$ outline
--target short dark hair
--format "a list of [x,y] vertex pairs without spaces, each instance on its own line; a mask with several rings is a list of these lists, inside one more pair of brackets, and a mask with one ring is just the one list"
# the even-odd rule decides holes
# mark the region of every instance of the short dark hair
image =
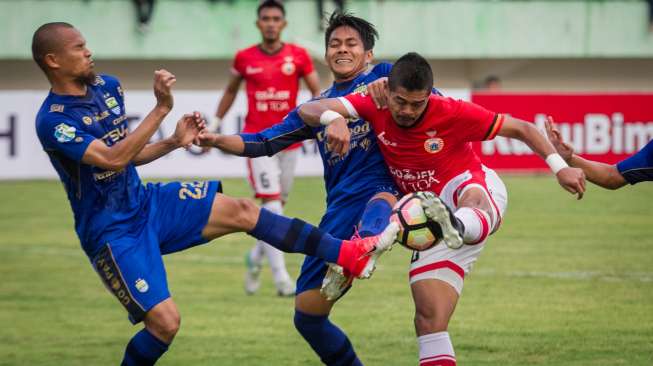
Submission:
[[325,31],[325,47],[328,47],[330,37],[334,30],[343,26],[347,26],[356,30],[359,34],[364,46],[365,51],[373,50],[375,44],[375,40],[379,38],[378,32],[373,24],[363,19],[346,12],[336,11],[331,14],[328,20],[327,27]]
[[283,5],[283,4],[276,0],[266,0],[261,2],[257,9],[257,17],[260,17],[261,13],[262,10],[266,8],[275,8],[279,9],[282,13],[285,18],[285,9]]
[[45,63],[44,59],[47,54],[55,51],[60,44],[58,34],[56,31],[61,28],[74,28],[71,24],[63,22],[53,22],[44,24],[37,29],[34,34],[32,40],[32,55],[34,60],[43,71],[47,73],[47,66]]
[[433,72],[427,60],[420,55],[414,52],[410,52],[399,58],[393,65],[388,78],[388,85],[390,90],[396,90],[397,87],[402,87],[409,91],[414,91],[431,90],[433,86]]

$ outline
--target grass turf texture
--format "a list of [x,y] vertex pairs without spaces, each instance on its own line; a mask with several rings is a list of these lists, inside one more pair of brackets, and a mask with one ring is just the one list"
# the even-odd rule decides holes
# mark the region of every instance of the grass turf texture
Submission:
[[[653,365],[653,185],[646,183],[612,192],[590,187],[584,200],[576,201],[560,189],[551,177],[506,177],[510,204],[502,229],[494,235],[466,283],[462,297],[449,329],[460,365]],[[107,365],[120,363],[125,344],[140,327],[131,325],[119,303],[104,289],[80,248],[73,230],[72,215],[60,182],[0,182],[0,365]],[[244,272],[243,257],[254,241],[244,234],[235,234],[197,248],[165,257],[170,289],[182,315],[182,327],[168,353],[160,360],[159,365],[317,365],[319,361],[292,326],[293,299],[276,297],[267,266],[264,271],[263,285],[258,294],[247,297],[242,289]],[[354,289],[335,307],[332,319],[347,331],[363,362],[369,365],[416,365],[417,349],[412,323],[413,309],[406,277],[410,253],[399,245],[380,261],[378,271],[370,281],[357,281]],[[298,178],[286,212],[317,224],[324,207],[322,180]],[[242,180],[226,180],[224,189],[231,195],[248,196],[248,189]],[[296,276],[302,259],[301,255],[286,255],[289,270]]]

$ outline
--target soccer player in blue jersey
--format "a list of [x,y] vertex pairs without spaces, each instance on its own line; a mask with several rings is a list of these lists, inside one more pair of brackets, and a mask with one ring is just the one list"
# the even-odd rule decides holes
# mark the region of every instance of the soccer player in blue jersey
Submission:
[[[354,227],[358,226],[358,234],[363,237],[377,234],[387,225],[397,191],[380,154],[376,139],[367,121],[359,120],[347,124],[352,132],[349,153],[342,157],[331,151],[338,148],[329,144],[325,137],[325,127],[311,128],[305,124],[294,109],[282,122],[257,134],[224,135],[205,133],[200,134],[200,145],[218,147],[226,152],[249,157],[272,155],[297,142],[308,139],[315,139],[324,164],[324,176],[327,195],[327,210],[318,227],[339,238],[350,238],[354,233]],[[297,329],[324,363],[328,365],[361,365],[351,343],[343,331],[331,322],[328,317],[334,304],[350,287],[352,276],[340,275],[335,267],[329,267],[326,260],[307,255],[298,278],[294,321]],[[335,79],[334,84],[321,95],[325,97],[338,97],[366,88],[369,83],[388,76],[392,64],[384,63],[371,67],[374,43],[378,35],[373,25],[363,19],[347,14],[336,12],[330,18],[325,33],[326,61]],[[324,298],[319,291],[324,281],[324,289]]]
[[177,252],[233,232],[245,232],[286,252],[299,252],[341,265],[358,277],[365,278],[371,274],[376,258],[390,247],[396,236],[397,225],[390,225],[381,235],[357,240],[340,240],[298,219],[289,219],[259,208],[248,199],[234,199],[221,194],[221,182],[173,182],[162,184],[142,184],[134,166],[148,163],[180,147],[189,145],[206,126],[198,113],[186,115],[179,120],[173,136],[155,143],[148,142],[173,106],[171,89],[176,76],[164,70],[155,71],[154,92],[157,102],[153,109],[133,131],[128,130],[122,89],[118,80],[112,76],[95,74],[92,57],[80,32],[68,23],[48,23],[40,27],[33,36],[32,51],[34,60],[44,72],[52,87],[36,117],[37,134],[64,186],[74,214],[75,227],[83,249],[105,285],[128,311],[130,320],[135,324],[142,321],[145,327],[128,342],[122,365],[153,365],[168,348],[179,328],[180,316],[168,290],[162,255]]
[[548,138],[561,156],[569,165],[583,170],[588,180],[593,183],[604,188],[614,190],[622,187],[628,184],[632,185],[644,181],[653,181],[653,140],[648,142],[643,148],[632,156],[613,165],[585,159],[575,154],[572,146],[564,141],[555,123],[550,119],[545,122],[545,126]]

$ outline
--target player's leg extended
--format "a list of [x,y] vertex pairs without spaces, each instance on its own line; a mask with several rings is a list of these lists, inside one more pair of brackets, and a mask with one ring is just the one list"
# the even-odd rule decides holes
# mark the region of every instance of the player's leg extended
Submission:
[[[362,238],[377,235],[382,232],[389,222],[393,207],[397,200],[395,194],[383,191],[376,194],[368,201],[357,227],[357,236]],[[354,277],[336,265],[330,264],[327,272],[325,276],[321,290],[322,294],[329,300],[333,300],[338,298],[350,287]]]
[[[324,363],[328,365],[361,365],[351,342],[343,331],[329,320],[329,315],[333,305],[350,287],[353,279],[352,275],[344,276],[342,270],[336,272],[331,264],[326,270],[324,262],[308,256],[303,266],[298,283],[298,293],[295,303],[295,327]],[[382,192],[377,194],[367,203],[358,226],[359,235],[367,237],[379,234],[388,224],[390,214],[396,199],[394,195],[387,192]],[[320,282],[324,283],[322,289],[312,288],[301,291],[311,284],[319,286]]]
[[456,366],[456,361],[453,346],[448,333],[448,325],[458,300],[459,294],[450,284],[438,279],[425,279],[412,283],[411,288],[412,294],[415,305],[415,326],[419,347],[419,354],[420,366]]
[[285,252],[294,253],[301,253],[321,258],[328,262],[337,263],[358,277],[366,278],[370,276],[373,271],[376,258],[385,251],[390,248],[396,237],[398,226],[390,224],[380,235],[359,240],[340,240],[299,219],[291,219],[257,207],[251,200],[231,198],[222,194],[216,194],[213,202],[210,216],[206,225],[202,231],[202,236],[209,240],[234,232],[245,232]]

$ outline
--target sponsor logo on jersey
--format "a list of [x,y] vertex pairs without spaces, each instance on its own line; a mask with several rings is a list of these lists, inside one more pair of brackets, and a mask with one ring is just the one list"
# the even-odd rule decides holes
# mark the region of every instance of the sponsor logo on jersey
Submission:
[[126,137],[128,133],[128,130],[126,125],[122,125],[110,131],[104,135],[101,139],[105,141],[106,144],[110,146]]
[[85,125],[91,125],[93,121],[94,120],[90,117],[88,116],[84,116],[83,115],[82,120]]
[[143,279],[140,278],[136,280],[135,285],[136,288],[139,292],[144,293],[148,291],[149,287],[148,283]]
[[293,57],[284,57],[284,62],[281,67],[281,70],[283,74],[288,76],[292,75],[295,71],[296,67],[293,61]]
[[386,139],[385,136],[385,131],[384,131],[377,135],[377,138],[385,145],[390,146],[397,147],[397,143],[396,142],[392,142]]
[[100,121],[104,119],[110,115],[108,111],[106,109],[104,112],[103,110],[100,114],[96,114],[94,117],[94,118],[96,121]]
[[262,67],[255,67],[247,66],[245,71],[246,75],[251,75],[264,72]]
[[105,83],[104,79],[100,76],[96,76],[95,81],[94,80],[93,85],[97,86],[98,85],[104,85]]
[[68,142],[74,139],[75,137],[76,128],[68,125],[64,123],[61,123],[55,127],[54,135],[58,142],[63,143]]
[[115,114],[115,115],[119,115],[121,111],[121,109],[115,97],[110,97],[106,99],[105,100],[105,104],[106,104],[109,109],[110,107],[111,112]]
[[79,143],[83,142],[84,138],[83,140],[83,137],[79,136],[77,137],[73,140],[77,143]]
[[52,104],[50,107],[49,113],[50,112],[58,112],[62,113],[64,110],[64,105],[58,104]]

